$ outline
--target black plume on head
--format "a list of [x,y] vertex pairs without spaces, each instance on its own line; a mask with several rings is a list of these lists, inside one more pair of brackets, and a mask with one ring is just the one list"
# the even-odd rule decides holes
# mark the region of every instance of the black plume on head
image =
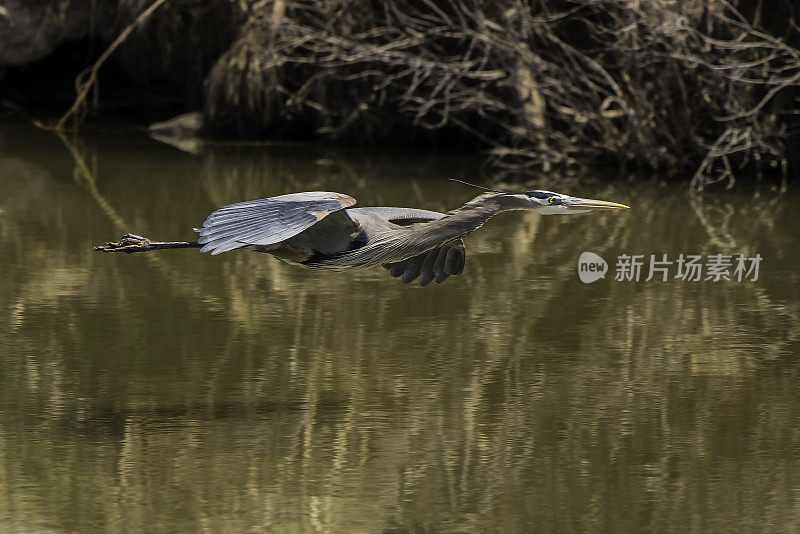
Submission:
[[452,181],[460,183],[473,187],[489,191],[500,193],[506,193],[506,192],[493,189],[478,185],[473,184],[457,179],[455,179],[451,178],[450,181]]
[[524,193],[530,197],[533,197],[539,199],[546,199],[556,195],[556,194],[551,192],[545,191],[528,191]]

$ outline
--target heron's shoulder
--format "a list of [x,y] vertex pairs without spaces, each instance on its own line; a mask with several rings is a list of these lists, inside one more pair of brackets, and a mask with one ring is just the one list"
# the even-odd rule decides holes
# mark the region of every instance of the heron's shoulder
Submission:
[[430,221],[439,219],[445,216],[445,214],[433,211],[412,208],[392,207],[364,207],[362,208],[350,208],[345,211],[352,217],[358,219],[368,217],[373,217],[388,222],[399,224],[407,224]]
[[356,199],[351,196],[342,193],[326,191],[307,191],[287,194],[256,200],[242,202],[231,206],[245,207],[249,206],[256,206],[268,204],[276,204],[285,203],[289,204],[300,203],[313,203],[317,202],[326,203],[336,203],[342,209],[351,207],[357,203]]

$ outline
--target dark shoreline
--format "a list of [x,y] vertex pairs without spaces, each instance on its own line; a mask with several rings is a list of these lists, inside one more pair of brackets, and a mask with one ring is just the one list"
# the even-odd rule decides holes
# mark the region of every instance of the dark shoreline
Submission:
[[[141,21],[102,67],[81,121],[145,125],[198,109],[202,114],[202,137],[213,139],[270,139],[356,147],[420,147],[487,154],[487,164],[510,175],[591,166],[650,169],[701,188],[716,182],[732,185],[737,174],[790,176],[800,174],[800,158],[796,153],[800,124],[800,32],[794,21],[800,10],[787,0],[764,7],[760,2],[666,5],[654,2],[630,10],[612,2],[534,1],[523,11],[511,0],[482,5],[459,2],[441,3],[436,10],[404,0],[376,4],[275,2],[260,5],[214,0],[199,5],[195,2],[168,2]],[[27,3],[10,2],[0,18],[0,98],[0,117],[17,115],[52,124],[73,103],[75,76],[96,61],[109,45],[153,3],[128,0],[91,9],[74,0],[39,0]]]

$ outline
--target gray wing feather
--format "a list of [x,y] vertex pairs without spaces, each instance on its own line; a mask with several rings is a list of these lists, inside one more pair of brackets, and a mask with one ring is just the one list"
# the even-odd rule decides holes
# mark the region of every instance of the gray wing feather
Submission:
[[462,245],[461,249],[457,247],[452,247],[448,249],[446,259],[443,266],[443,272],[446,276],[444,278],[451,275],[459,275],[463,272],[465,254],[465,250]]
[[429,251],[422,266],[419,281],[419,285],[423,287],[429,284],[435,278],[434,267],[439,254],[442,253],[442,249],[440,248]]
[[399,262],[383,264],[392,277],[402,277],[402,283],[407,284],[419,278],[419,284],[423,287],[431,282],[441,283],[452,275],[460,275],[463,271],[466,253],[463,240],[459,239],[445,244],[439,247]]
[[386,264],[386,268],[388,269],[391,276],[394,277],[399,277],[404,273],[406,266],[405,262],[398,262],[396,263]]
[[238,203],[222,207],[211,214],[197,232],[201,235],[197,242],[203,245],[201,252],[210,252],[214,255],[250,245],[267,245],[279,243],[296,235],[317,223],[329,214],[353,205],[357,202],[350,196],[333,192],[303,192]]
[[404,261],[405,265],[403,278],[402,279],[402,283],[407,284],[412,282],[419,277],[422,265],[427,255],[427,252]]

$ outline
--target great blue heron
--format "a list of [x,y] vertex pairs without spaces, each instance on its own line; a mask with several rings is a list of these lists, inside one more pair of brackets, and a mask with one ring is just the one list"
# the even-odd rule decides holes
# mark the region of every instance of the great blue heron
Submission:
[[284,261],[315,269],[340,270],[383,265],[393,277],[401,277],[404,284],[418,279],[422,287],[433,281],[440,283],[452,275],[461,275],[465,262],[465,248],[462,238],[479,228],[492,216],[508,210],[530,210],[542,214],[569,214],[600,210],[629,209],[624,204],[580,198],[542,190],[511,193],[483,188],[488,190],[455,210],[444,213],[412,208],[380,207],[354,208],[356,201],[352,196],[333,192],[301,192],[227,205],[213,212],[196,232],[201,236],[196,242],[156,242],[128,233],[118,242],[94,248],[101,251],[140,252],[159,249],[196,247],[213,255],[242,248],[268,253]]

